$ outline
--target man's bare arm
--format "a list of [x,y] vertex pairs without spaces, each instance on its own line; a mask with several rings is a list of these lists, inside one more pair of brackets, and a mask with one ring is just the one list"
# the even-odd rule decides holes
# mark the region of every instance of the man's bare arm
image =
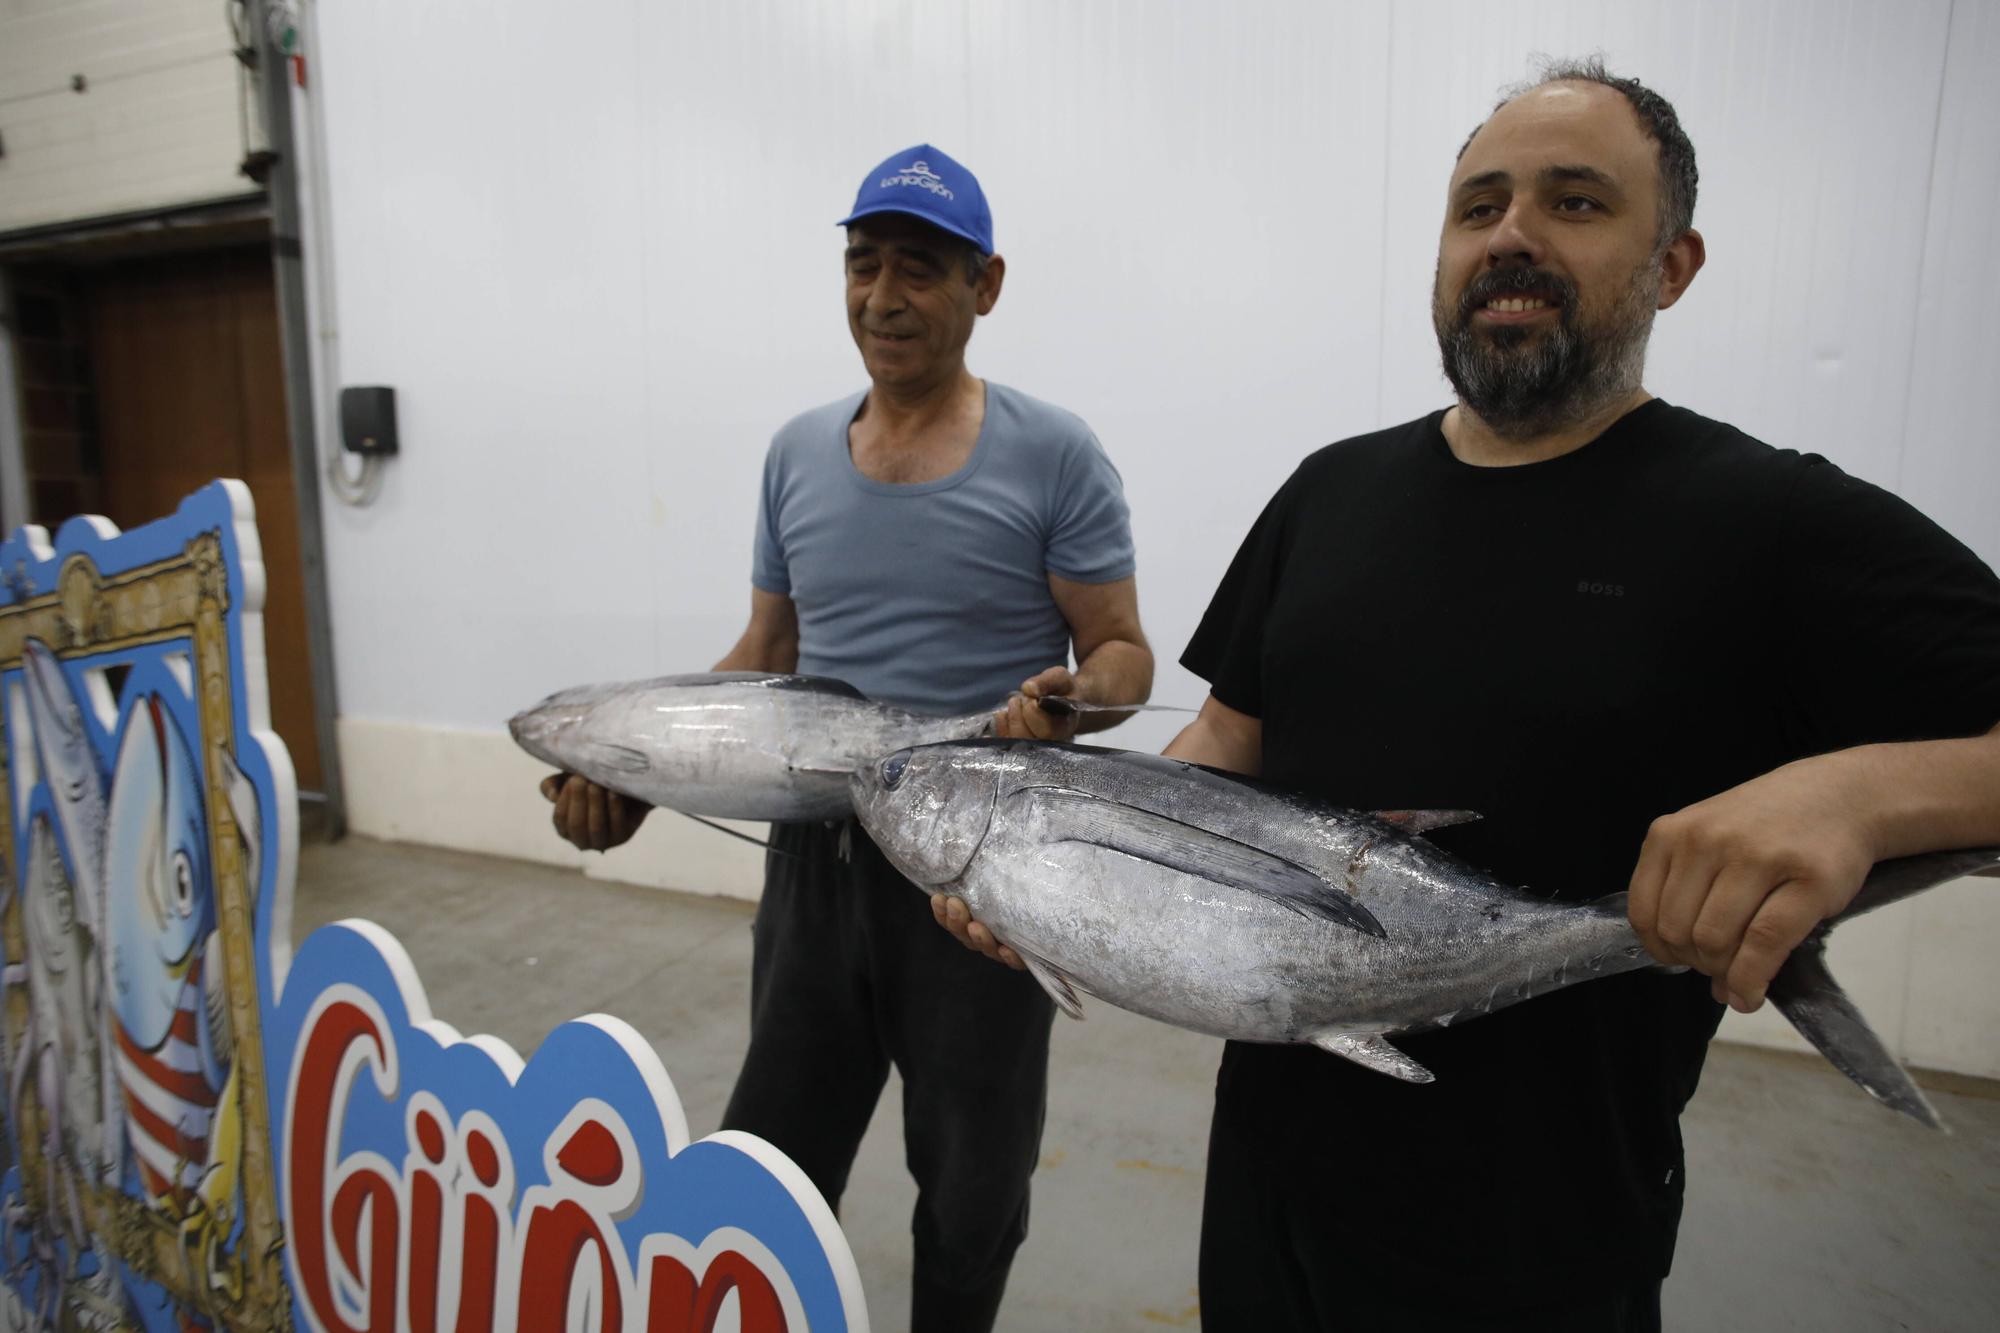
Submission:
[[797,671],[799,632],[796,605],[789,596],[752,587],[751,618],[740,639],[712,669],[716,671],[741,671],[787,673]]
[[1211,693],[1198,715],[1163,751],[1166,756],[1254,777],[1262,771],[1262,727],[1260,719],[1224,704]]
[[1648,831],[1630,886],[1629,917],[1652,955],[1664,963],[1685,964],[1713,978],[1715,998],[1746,1013],[1759,1007],[1780,965],[1818,924],[1848,907],[1874,862],[1899,856],[2000,843],[2000,726],[1978,737],[1913,743],[1870,745],[1802,759],[1657,820]]
[[1021,684],[1022,697],[1013,699],[996,718],[995,728],[998,735],[1032,739],[1067,740],[1077,733],[1103,730],[1125,719],[1118,713],[1048,714],[1032,701],[1046,696],[1065,696],[1095,704],[1138,704],[1150,697],[1154,668],[1153,655],[1140,623],[1134,576],[1101,584],[1080,583],[1050,573],[1047,578],[1053,599],[1070,628],[1077,668],[1075,673],[1060,665],[1048,668]]

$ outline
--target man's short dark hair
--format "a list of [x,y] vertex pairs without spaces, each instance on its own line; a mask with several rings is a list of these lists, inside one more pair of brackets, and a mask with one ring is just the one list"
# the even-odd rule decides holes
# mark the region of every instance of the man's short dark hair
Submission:
[[[1694,150],[1673,106],[1665,97],[1635,79],[1612,75],[1598,55],[1581,59],[1543,60],[1537,78],[1506,90],[1494,111],[1528,92],[1557,82],[1590,82],[1618,91],[1633,109],[1645,134],[1656,143],[1660,189],[1658,245],[1663,247],[1691,228],[1699,181]],[[1459,151],[1460,158],[1484,123],[1474,128]]]

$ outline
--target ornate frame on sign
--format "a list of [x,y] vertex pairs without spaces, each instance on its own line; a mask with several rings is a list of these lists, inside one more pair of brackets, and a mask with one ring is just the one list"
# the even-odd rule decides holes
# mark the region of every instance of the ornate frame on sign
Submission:
[[[185,1308],[247,1333],[278,1333],[291,1327],[269,1122],[268,1076],[264,1068],[254,923],[258,886],[247,881],[245,844],[222,783],[217,751],[235,756],[238,717],[232,693],[228,625],[230,591],[220,532],[209,531],[190,540],[179,555],[124,572],[103,576],[88,554],[73,554],[63,562],[53,591],[0,607],[0,671],[22,667],[26,642],[40,639],[64,661],[177,640],[188,642],[193,663],[216,908],[240,1078],[236,1090],[242,1129],[240,1186],[244,1212],[241,1240],[223,1260],[225,1278],[219,1287],[208,1281],[171,1218],[118,1190],[71,1178],[92,1231],[110,1240],[119,1260],[166,1291]],[[32,1205],[47,1211],[40,1111],[32,1098],[21,1099],[16,1136],[22,1159],[21,1187]],[[20,893],[9,895],[0,928],[9,965],[24,961],[27,949]],[[13,859],[15,806],[10,773],[0,764],[0,871]],[[16,987],[7,997],[4,1016],[11,1050],[25,1037],[29,999]],[[0,708],[0,733],[12,722]],[[29,591],[17,575],[16,592]]]
[[431,1014],[413,964],[394,938],[363,920],[324,926],[291,949],[291,897],[297,869],[296,781],[282,743],[270,730],[262,642],[265,577],[247,487],[222,480],[187,498],[175,514],[121,534],[103,519],[71,519],[55,536],[27,528],[0,544],[0,929],[7,965],[0,1026],[5,1048],[0,1143],[0,1325],[97,1332],[134,1327],[165,1333],[206,1325],[251,1333],[445,1327],[508,1330],[565,1326],[574,1298],[594,1303],[602,1325],[677,1333],[710,1328],[732,1299],[746,1330],[868,1330],[859,1274],[833,1213],[801,1170],[770,1145],[740,1133],[691,1140],[678,1096],[652,1045],[619,1019],[597,1013],[558,1026],[527,1061],[492,1036],[464,1036]]

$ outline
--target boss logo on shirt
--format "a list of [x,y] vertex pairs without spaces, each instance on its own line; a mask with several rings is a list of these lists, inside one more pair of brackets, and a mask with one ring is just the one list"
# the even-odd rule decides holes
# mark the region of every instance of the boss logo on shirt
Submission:
[[1623,598],[1626,594],[1625,585],[1589,580],[1578,580],[1576,587],[1577,592],[1581,594]]

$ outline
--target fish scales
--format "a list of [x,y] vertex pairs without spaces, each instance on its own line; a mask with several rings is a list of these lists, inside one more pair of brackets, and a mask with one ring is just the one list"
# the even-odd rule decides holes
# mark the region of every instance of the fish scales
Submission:
[[[979,852],[950,886],[997,935],[1051,963],[1083,990],[1148,1016],[1220,1037],[1294,1043],[1321,1031],[1402,1032],[1431,1026],[1441,1014],[1510,1004],[1556,986],[1562,965],[1572,957],[1597,959],[1600,971],[1646,965],[1624,917],[1555,904],[1507,887],[1379,819],[1350,815],[1172,761],[1072,748],[1019,747],[1020,763],[981,766],[995,778],[995,815]],[[1385,930],[1382,938],[1300,913],[1268,897],[1069,836],[1061,813],[1036,804],[1031,793],[1050,787],[1084,791],[1258,847],[1317,872],[1367,906]],[[922,818],[939,819],[945,804],[931,799]]]
[[[1349,813],[1239,777],[1160,757],[1037,742],[973,740],[899,750],[851,776],[854,811],[888,858],[922,890],[958,895],[999,940],[1013,948],[1065,1012],[1082,1016],[1077,990],[1156,1019],[1224,1038],[1257,1042],[1306,1042],[1394,1077],[1423,1083],[1432,1076],[1383,1038],[1450,1025],[1600,977],[1655,966],[1629,923],[1622,891],[1582,905],[1543,899],[1463,864],[1419,834],[1473,816],[1457,811]],[[2000,874],[2000,848],[1912,856],[1876,865],[1846,912],[1824,925],[1781,967],[1768,992],[1774,1005],[1841,1070],[1881,1102],[1936,1127],[1936,1113],[1824,968],[1823,936],[1842,920],[1965,874]]]

